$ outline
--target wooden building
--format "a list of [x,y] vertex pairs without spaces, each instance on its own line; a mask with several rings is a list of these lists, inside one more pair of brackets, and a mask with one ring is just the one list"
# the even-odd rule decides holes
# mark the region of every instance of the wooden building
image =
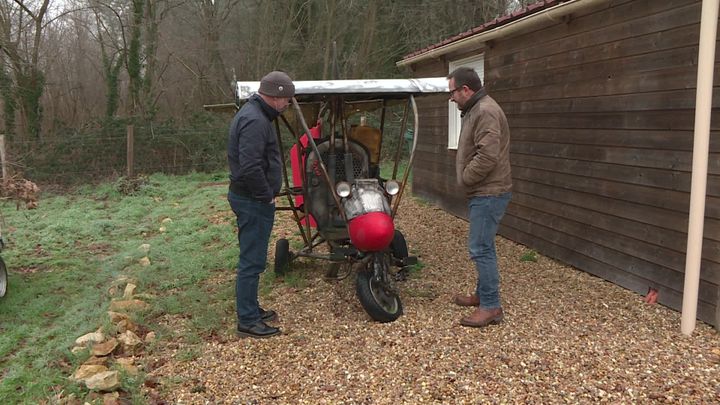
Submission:
[[[501,235],[556,259],[644,295],[651,287],[659,290],[658,302],[678,310],[682,307],[690,193],[701,0],[546,0],[411,54],[397,63],[416,77],[445,76],[458,65],[474,66],[481,74],[489,94],[505,109],[511,128],[511,156],[514,183],[513,198],[499,230]],[[455,158],[459,115],[446,96],[418,99],[421,130],[413,178],[413,192],[457,215],[466,217],[466,202],[455,181]],[[713,107],[698,312],[699,319],[720,327],[720,111]],[[714,105],[720,103],[720,90],[714,85]],[[715,84],[720,78],[716,54]]]

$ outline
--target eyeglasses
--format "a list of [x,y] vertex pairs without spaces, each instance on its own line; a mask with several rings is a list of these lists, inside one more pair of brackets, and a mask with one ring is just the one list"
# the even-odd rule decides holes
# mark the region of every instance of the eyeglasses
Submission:
[[451,98],[455,92],[461,90],[462,90],[463,86],[459,87],[457,87],[454,89],[449,90],[449,94]]

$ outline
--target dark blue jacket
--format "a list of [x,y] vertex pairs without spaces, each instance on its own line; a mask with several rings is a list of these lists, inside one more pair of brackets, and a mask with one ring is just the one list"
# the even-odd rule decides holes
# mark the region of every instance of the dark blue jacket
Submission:
[[281,171],[281,159],[276,132],[271,122],[280,114],[276,110],[263,101],[259,95],[253,95],[234,117],[229,130],[228,145],[228,160],[230,171],[230,189],[237,194],[246,196],[264,202],[271,202],[276,194],[280,191],[282,178]]

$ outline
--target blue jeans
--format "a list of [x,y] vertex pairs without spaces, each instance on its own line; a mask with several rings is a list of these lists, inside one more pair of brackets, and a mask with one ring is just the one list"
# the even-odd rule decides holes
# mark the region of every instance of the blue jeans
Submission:
[[493,309],[501,307],[499,292],[499,271],[498,273],[495,239],[499,224],[504,214],[511,197],[511,192],[494,196],[480,196],[471,198],[468,203],[469,209],[470,232],[468,241],[470,257],[474,261],[478,276],[476,291],[480,303],[480,307],[486,309]]
[[237,268],[236,287],[236,309],[239,324],[248,326],[260,321],[258,295],[259,275],[265,270],[269,240],[273,226],[275,209],[274,204],[260,202],[246,197],[240,196],[230,191],[228,195],[228,200],[231,207],[236,216],[238,231],[238,241],[240,250]]

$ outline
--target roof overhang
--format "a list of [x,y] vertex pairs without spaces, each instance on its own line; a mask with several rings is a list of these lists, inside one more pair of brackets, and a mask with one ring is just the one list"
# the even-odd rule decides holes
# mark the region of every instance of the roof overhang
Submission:
[[555,22],[559,22],[563,17],[594,5],[608,2],[611,0],[571,0],[536,12],[498,27],[489,29],[428,50],[424,52],[404,58],[396,63],[397,67],[409,66],[430,59],[437,58],[452,52],[481,47],[488,41],[502,38],[534,27],[549,20]]

